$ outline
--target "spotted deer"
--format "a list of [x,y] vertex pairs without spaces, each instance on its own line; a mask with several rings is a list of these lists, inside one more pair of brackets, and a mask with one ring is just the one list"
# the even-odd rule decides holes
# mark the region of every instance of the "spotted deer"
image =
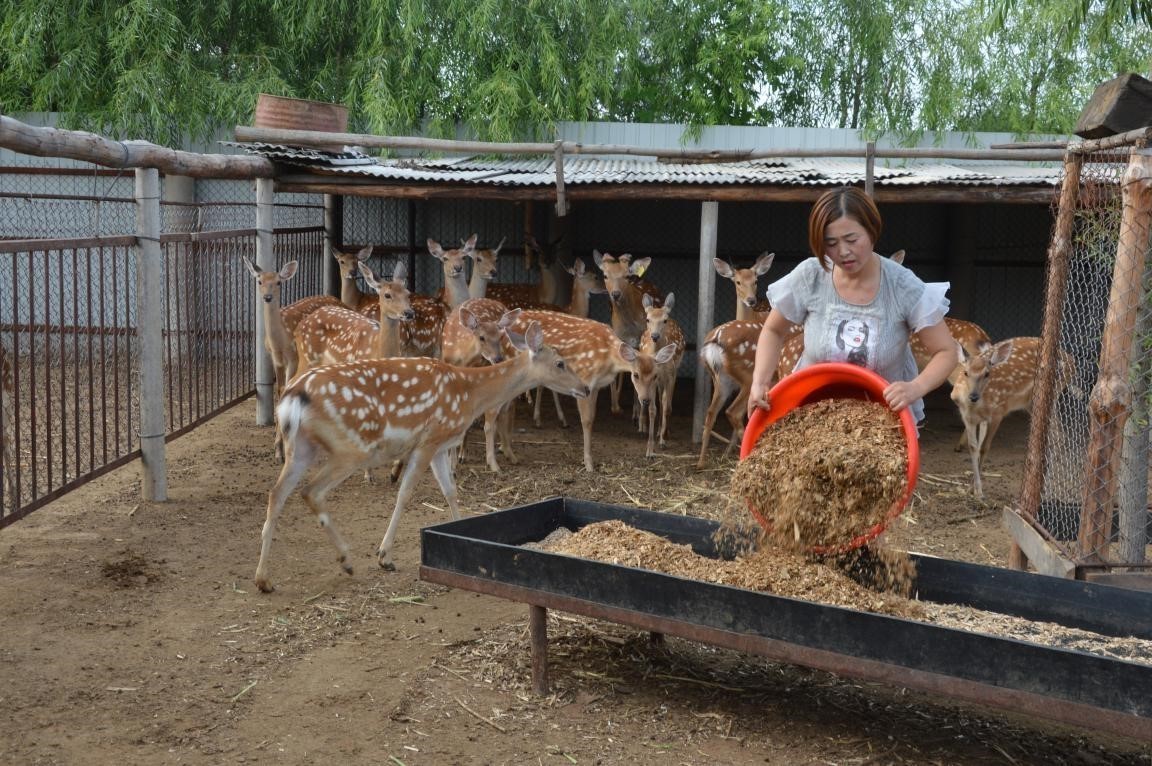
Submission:
[[635,349],[622,341],[608,325],[591,319],[576,317],[556,312],[527,310],[522,312],[511,329],[520,332],[531,322],[538,322],[542,327],[546,341],[568,360],[570,366],[589,389],[590,396],[577,401],[583,433],[583,455],[585,471],[594,472],[591,454],[592,427],[595,420],[597,393],[620,373],[632,373]]
[[[502,362],[506,355],[505,348],[512,348],[506,332],[520,314],[520,309],[508,311],[502,303],[491,299],[481,298],[467,300],[451,312],[445,323],[443,339],[443,361],[458,366],[472,366],[485,363],[494,364]],[[493,473],[501,472],[495,453],[495,439],[499,435],[503,453],[513,464],[518,462],[511,444],[511,403],[500,410],[484,412],[484,428],[487,465]]]
[[736,320],[747,321],[762,319],[768,309],[767,302],[758,298],[758,279],[769,271],[774,259],[774,253],[766,252],[760,255],[751,267],[738,269],[720,258],[713,258],[714,268],[719,275],[733,281],[736,293]]
[[349,548],[331,520],[326,501],[329,492],[356,471],[399,461],[404,464],[388,529],[375,554],[381,567],[394,571],[392,549],[400,519],[420,477],[430,467],[455,520],[460,516],[452,457],[470,423],[482,412],[495,408],[539,384],[579,397],[588,396],[588,389],[557,351],[545,345],[539,323],[528,324],[516,356],[499,364],[474,368],[457,367],[429,358],[370,359],[309,370],[290,384],[278,407],[278,421],[288,457],[269,495],[254,583],[263,592],[273,591],[268,562],[277,520],[287,499],[310,467],[325,458],[318,472],[301,490],[302,499],[327,533],[344,571],[352,573]]
[[[962,371],[953,386],[951,397],[958,409],[965,426],[965,434],[972,467],[972,490],[976,498],[983,498],[981,466],[988,452],[992,439],[1004,418],[1010,413],[1020,411],[1030,413],[1040,362],[1040,337],[1018,337],[1001,341],[995,345],[985,344],[977,354],[971,354],[963,344],[957,343],[960,353]],[[1059,353],[1055,395],[1071,387],[1076,365],[1068,352]]]
[[[524,247],[529,270],[539,272],[539,281],[528,283],[489,283],[487,296],[498,300],[509,308],[530,308],[540,310],[541,305],[559,306],[560,302],[568,300],[570,293],[565,283],[571,281],[564,275],[571,272],[562,265],[555,254],[556,240],[547,248],[542,247],[530,234],[525,240]],[[556,310],[555,307],[543,310]]]
[[363,314],[371,318],[378,316],[378,296],[373,292],[363,292],[359,286],[360,264],[366,261],[372,254],[373,246],[366,246],[355,252],[350,252],[334,249],[333,256],[337,262],[340,274],[340,301],[346,308]]
[[275,396],[279,396],[285,385],[296,373],[298,363],[294,339],[296,327],[309,315],[324,306],[337,306],[341,303],[332,296],[309,296],[282,308],[282,285],[297,274],[298,263],[294,259],[283,265],[279,271],[261,271],[248,257],[242,257],[243,262],[255,280],[258,299],[262,307],[264,331],[264,345],[271,359],[275,375]]
[[406,285],[407,266],[401,261],[396,266],[390,281],[377,280],[369,267],[361,262],[359,267],[367,284],[378,292],[378,320],[373,320],[340,306],[321,308],[309,316],[298,326],[295,336],[299,370],[303,371],[320,365],[352,361],[360,359],[401,356],[400,326],[414,317],[410,302],[410,294]]
[[[590,312],[590,295],[606,293],[602,279],[596,271],[588,268],[582,259],[578,257],[574,259],[573,266],[564,268],[570,277],[570,300],[564,312],[574,317],[587,318]],[[542,424],[542,399],[539,389],[533,403],[533,416],[534,424],[538,429]],[[557,394],[552,392],[558,420],[561,428],[567,428],[568,424]]]
[[[646,457],[655,457],[656,432],[659,413],[659,447],[665,447],[668,426],[678,370],[685,347],[685,337],[679,325],[670,315],[675,304],[674,293],[668,293],[662,306],[655,306],[649,296],[645,295],[643,300],[647,317],[646,331],[640,347],[641,357],[652,359],[655,363],[650,369],[645,361],[642,369],[633,369],[632,380],[641,409],[640,418],[643,431],[647,431],[648,437]],[[644,423],[644,409],[647,409],[647,423]]]
[[[652,262],[649,256],[633,261],[631,255],[626,253],[618,257],[593,250],[594,262],[603,274],[605,286],[611,304],[611,324],[618,337],[634,348],[638,348],[646,325],[646,318],[642,301],[643,294],[650,295],[658,306],[664,297],[656,287],[642,278]],[[621,412],[619,379],[611,383],[611,412],[615,414]]]
[[[469,298],[483,298],[487,296],[487,290],[490,289],[491,281],[497,276],[498,256],[506,238],[502,238],[496,248],[473,248],[471,254],[473,263],[471,276],[468,283]],[[466,247],[466,241],[461,244]],[[473,235],[474,243],[476,235]]]
[[466,279],[465,258],[475,258],[477,252],[488,253],[492,251],[477,251],[475,247],[477,235],[473,234],[460,248],[446,250],[437,242],[429,238],[427,242],[429,253],[441,261],[445,284],[436,295],[413,295],[410,300],[414,315],[412,320],[401,326],[401,343],[402,353],[407,356],[426,356],[439,358],[442,352],[440,344],[445,321],[451,309],[471,297],[475,289],[481,298],[489,269],[495,270],[495,257],[481,256],[490,266],[481,265],[474,269],[472,284]]
[[[983,499],[985,486],[979,472],[1000,424],[1011,412],[1031,412],[1033,391],[1040,366],[1040,338],[1010,338],[994,344],[987,344],[974,355],[959,342],[962,371],[952,388],[952,398],[964,423],[964,434],[972,464],[972,494]],[[1069,387],[1076,371],[1076,364],[1067,351],[1061,351],[1056,374],[1056,396]]]

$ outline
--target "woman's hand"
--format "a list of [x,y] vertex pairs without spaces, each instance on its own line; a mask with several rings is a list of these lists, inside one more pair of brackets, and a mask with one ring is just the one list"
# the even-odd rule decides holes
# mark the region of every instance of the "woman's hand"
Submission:
[[919,387],[912,382],[896,381],[888,385],[884,390],[883,394],[886,402],[891,409],[897,412],[909,406],[923,396]]
[[750,392],[747,404],[747,417],[751,418],[756,409],[762,409],[766,410],[770,408],[770,401],[769,394],[770,386],[753,382],[750,388]]

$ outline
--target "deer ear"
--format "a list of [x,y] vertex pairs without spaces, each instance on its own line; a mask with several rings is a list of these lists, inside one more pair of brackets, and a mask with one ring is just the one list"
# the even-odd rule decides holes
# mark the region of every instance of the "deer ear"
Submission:
[[464,244],[464,249],[468,251],[474,250],[478,239],[478,234],[474,233]]
[[900,249],[892,254],[889,259],[895,262],[895,263],[903,265],[904,260],[906,253],[904,249]]
[[289,280],[295,276],[298,267],[298,263],[296,260],[292,260],[282,266],[279,272],[279,276],[281,280]]
[[663,301],[662,306],[665,310],[670,311],[673,307],[675,302],[674,297],[674,293],[668,293]]
[[508,311],[504,313],[498,322],[498,325],[502,328],[508,328],[515,324],[519,317],[522,311],[519,307]]
[[539,321],[534,320],[529,324],[524,337],[528,349],[533,353],[538,353],[543,346],[544,340],[542,327]]
[[970,361],[971,357],[966,348],[959,341],[953,340],[959,352],[959,357],[962,363],[966,363]]
[[506,240],[506,236],[504,236],[492,251],[494,256],[498,255],[499,251],[503,246]]
[[649,308],[653,306],[653,301],[651,295],[645,292],[642,296],[642,304],[645,309]]
[[753,268],[757,276],[761,276],[769,271],[774,260],[775,255],[774,252],[765,252],[760,255],[754,265]]
[[637,357],[636,350],[627,343],[623,341],[620,341],[619,346],[619,353],[624,360],[630,363],[634,363]]
[[733,278],[733,271],[730,265],[725,261],[719,258],[714,258],[713,263],[715,271],[721,276],[731,279]]
[[677,343],[670,343],[662,348],[655,357],[655,361],[660,364],[666,363],[672,360],[677,350]]
[[261,272],[249,258],[245,256],[241,256],[242,260],[247,268],[253,276],[259,280]]
[[398,261],[393,271],[393,281],[404,283],[407,278],[407,264],[403,261]]
[[651,257],[644,257],[630,264],[629,271],[632,274],[638,277],[642,277],[650,265],[651,261]]
[[478,320],[472,312],[466,308],[461,307],[459,310],[459,318],[464,327],[474,332],[478,324]]
[[593,258],[594,262],[597,267],[602,268],[602,265],[604,257],[598,250],[594,249],[593,252]]
[[356,256],[359,261],[364,261],[371,257],[373,249],[372,245],[368,245],[358,251]]
[[990,358],[989,363],[993,365],[998,365],[1008,360],[1012,353],[1014,344],[1012,340],[1010,340],[998,345]]
[[443,259],[444,253],[442,246],[430,237],[427,241],[427,246],[430,254],[439,259]]
[[367,284],[378,292],[379,290],[379,283],[372,269],[366,263],[360,263],[359,268],[360,272]]

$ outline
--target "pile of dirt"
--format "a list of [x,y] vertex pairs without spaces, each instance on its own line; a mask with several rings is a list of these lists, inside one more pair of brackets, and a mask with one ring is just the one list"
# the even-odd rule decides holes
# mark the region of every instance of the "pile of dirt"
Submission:
[[[764,547],[732,560],[718,560],[696,554],[689,545],[675,544],[657,535],[631,527],[617,519],[589,525],[572,534],[545,541],[541,546],[550,551],[619,565],[656,571],[702,581],[761,591],[865,611],[921,619],[924,612],[919,604],[906,598],[906,593],[881,592],[865,587],[849,576],[839,560],[819,560],[791,551]],[[874,584],[904,579],[890,574],[872,577]],[[859,561],[866,554],[854,553]]]
[[732,498],[742,500],[770,525],[767,542],[774,547],[801,551],[839,548],[885,522],[906,487],[907,454],[899,419],[885,405],[856,399],[825,399],[796,408],[764,431],[753,450],[734,470],[731,484]]

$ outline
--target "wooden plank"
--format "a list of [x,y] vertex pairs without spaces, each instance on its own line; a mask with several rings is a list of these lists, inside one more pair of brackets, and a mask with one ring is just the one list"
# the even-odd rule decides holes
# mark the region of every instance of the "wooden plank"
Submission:
[[1074,130],[1075,134],[1084,138],[1097,139],[1149,126],[1152,122],[1152,82],[1135,73],[1126,73],[1098,85],[1078,118]]
[[1140,573],[1122,573],[1088,572],[1084,576],[1085,580],[1097,584],[1113,586],[1145,591],[1152,591],[1152,572]]
[[1039,573],[1069,579],[1075,578],[1076,565],[1065,557],[1021,516],[1012,509],[1005,507],[1002,516],[1002,523],[1008,529],[1015,543]]

